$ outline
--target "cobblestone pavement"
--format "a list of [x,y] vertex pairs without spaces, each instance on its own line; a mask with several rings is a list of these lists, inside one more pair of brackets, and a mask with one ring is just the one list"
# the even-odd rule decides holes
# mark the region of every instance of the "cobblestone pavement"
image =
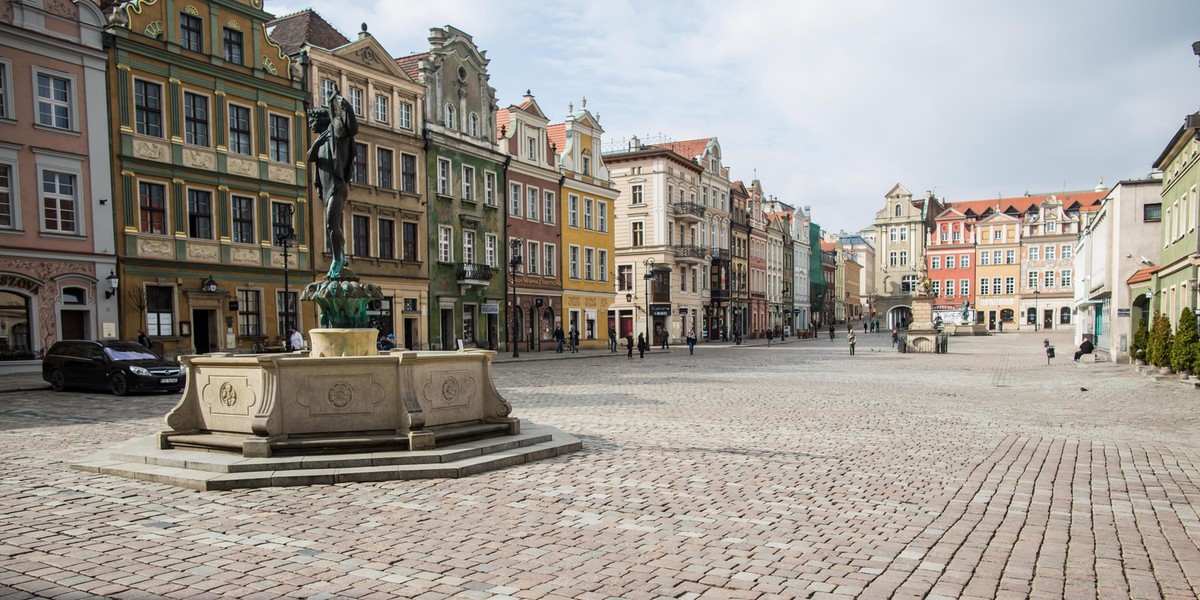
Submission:
[[[157,430],[174,397],[17,392],[0,395],[0,597],[349,598],[831,598],[835,597],[1092,598],[1195,598],[1200,591],[1198,390],[1142,377],[1125,366],[1072,364],[1066,335],[1017,333],[985,338],[952,338],[949,355],[896,354],[887,334],[859,335],[858,356],[849,356],[844,338],[732,348],[699,347],[694,357],[679,347],[641,359],[598,357],[495,365],[497,385],[522,418],[558,427],[584,438],[584,451],[469,478],[203,493],[68,470],[68,465],[112,444]],[[1050,337],[1060,351],[1047,367],[1041,338]]]

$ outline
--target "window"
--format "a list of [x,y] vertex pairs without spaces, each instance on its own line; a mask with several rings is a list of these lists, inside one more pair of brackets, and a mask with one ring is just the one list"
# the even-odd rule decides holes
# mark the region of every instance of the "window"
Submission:
[[450,162],[449,158],[438,158],[438,193],[444,196],[450,196]]
[[360,87],[348,86],[348,99],[356,116],[360,118],[364,117],[363,91]]
[[370,256],[370,240],[369,236],[370,224],[370,217],[363,215],[352,215],[352,255],[362,257],[366,257]]
[[390,107],[389,98],[386,96],[378,93],[375,97],[375,118],[377,122],[385,124],[389,122],[390,112]]
[[209,145],[208,97],[184,91],[185,143],[208,147]]
[[889,266],[893,267],[898,266],[898,253],[895,251],[889,251]]
[[1030,270],[1027,275],[1027,287],[1033,289],[1037,289],[1040,276],[1038,271]]
[[632,279],[633,275],[632,270],[633,269],[632,265],[619,265],[617,269],[617,291],[633,291],[633,283]]
[[941,297],[941,282],[938,280],[932,280],[932,291],[934,297]]
[[949,235],[947,231],[943,229],[940,233],[940,238],[939,236],[940,241],[944,243],[948,241],[949,239]]
[[269,118],[270,159],[277,162],[281,162],[285,163],[290,162],[290,143],[289,138],[290,118],[271,114]]
[[1005,277],[1005,294],[1013,294],[1015,291],[1015,277],[1011,276]]
[[[608,254],[606,250],[600,249],[596,251],[598,255],[597,261],[598,273],[598,281],[608,281]],[[696,275],[694,271],[692,275]]]
[[631,246],[636,247],[640,247],[644,245],[644,226],[642,222],[631,222]]
[[37,123],[44,126],[67,130],[71,130],[73,125],[72,112],[72,80],[66,77],[57,76],[37,71],[37,96],[36,101],[38,114]]
[[510,183],[510,201],[509,211],[511,216],[521,216],[521,185],[518,183]]
[[1063,287],[1072,287],[1072,270],[1062,270],[1060,277],[1060,285]]
[[479,130],[480,120],[477,113],[472,113],[469,115],[468,126],[468,135],[474,137],[479,137]]
[[1057,223],[1054,221],[1050,221],[1045,223],[1045,231],[1048,233],[1057,231]]
[[294,208],[291,203],[281,202],[271,202],[272,228],[272,238],[271,243],[276,246],[283,246],[282,239],[294,239],[295,233],[293,220],[294,212]]
[[584,248],[584,279],[588,281],[592,281],[595,279],[594,274],[595,265],[594,261],[595,251],[593,248]]
[[569,277],[573,279],[579,279],[579,262],[580,258],[579,253],[579,247],[573,245],[569,247]]
[[1073,255],[1073,251],[1072,246],[1068,244],[1064,244],[1061,248],[1061,255],[1060,255],[1062,259],[1070,259]]
[[232,242],[248,244],[254,243],[254,201],[253,197],[237,196],[231,196],[232,220]]
[[234,63],[240,65],[244,64],[243,56],[244,54],[243,50],[244,46],[243,41],[244,37],[242,32],[226,27],[223,30],[223,56],[225,61]]
[[368,149],[366,144],[362,143],[355,143],[355,157],[353,163],[351,174],[351,182],[365,185],[369,183],[367,170],[368,162]]
[[906,266],[908,263],[908,255],[907,251],[899,251],[899,266]]
[[545,191],[543,206],[544,208],[543,221],[548,224],[553,224],[555,221],[555,211],[556,197],[554,191]]
[[1056,247],[1052,245],[1045,246],[1045,253],[1044,255],[1046,260],[1054,260],[1056,253]]
[[335,94],[337,86],[335,82],[329,79],[322,78],[320,83],[321,91],[321,96],[318,103],[322,106],[328,107],[328,100]]
[[584,221],[583,228],[587,230],[594,230],[593,215],[593,199],[589,198],[584,198]]
[[908,229],[907,227],[901,227],[899,230],[899,236],[900,241],[907,241],[907,237]]
[[475,248],[476,234],[474,230],[465,229],[462,231],[463,249],[463,262],[468,263],[475,263],[476,261]]
[[901,279],[901,292],[912,292],[916,290],[917,280],[917,276],[911,274],[909,275],[904,275]]
[[961,233],[960,231],[956,229],[953,233],[953,242],[957,242],[961,240]]
[[996,240],[1003,240],[1003,230],[1001,229],[993,229],[993,239]]
[[980,278],[980,295],[990,295],[990,280],[987,278]]
[[607,203],[603,201],[598,201],[597,204],[597,231],[604,233],[608,232]]
[[484,233],[484,259],[488,266],[496,266],[496,243],[497,241],[496,234],[492,233]]
[[970,267],[970,255],[963,254],[960,258],[960,268],[966,269]]
[[298,292],[290,291],[292,292],[276,291],[276,297],[277,331],[283,332],[287,332],[293,327],[299,328],[296,324],[298,317],[296,304],[298,297]]
[[1001,278],[999,277],[992,278],[992,283],[993,293],[997,295],[1001,294]]
[[538,242],[530,241],[528,243],[528,248],[525,259],[525,268],[527,273],[531,275],[537,275],[539,271],[539,258],[541,255]]
[[643,186],[639,184],[631,186],[631,204],[644,204],[643,190]]
[[145,290],[147,318],[147,335],[154,337],[172,336],[173,332],[173,287],[167,286],[146,285]]
[[968,279],[960,279],[960,295],[966,297],[970,297],[970,286],[969,288],[970,280]]
[[1035,261],[1040,259],[1040,248],[1036,246],[1032,246],[1028,248],[1029,259]]
[[556,264],[557,258],[555,245],[549,244],[544,244],[543,251],[544,255],[543,270],[544,276],[549,277],[554,277],[556,273]]
[[9,229],[17,227],[16,213],[13,200],[12,166],[7,164],[0,164],[0,228],[4,228]]
[[1071,324],[1071,315],[1072,313],[1070,307],[1062,307],[1060,310],[1060,324]]
[[418,248],[418,223],[406,221],[402,223],[402,242],[403,246],[401,259],[407,261],[419,261]]
[[134,84],[135,116],[135,129],[138,134],[156,137],[162,137],[162,110],[161,97],[162,89],[161,85],[142,80],[135,80]]
[[1055,287],[1055,272],[1051,270],[1044,271],[1043,287],[1048,289]]
[[889,230],[889,241],[898,241],[898,229],[895,227],[890,227]]
[[412,120],[413,108],[412,104],[405,102],[400,102],[398,105],[398,124],[402,129],[411,130],[413,129]]
[[[955,256],[950,255],[945,257],[945,263],[946,269],[955,269]],[[964,264],[965,262],[965,255],[964,257]]]
[[955,297],[955,280],[951,279],[947,279],[945,282],[945,297]]
[[894,207],[894,216],[898,217],[901,216],[901,206],[902,205],[898,204]]
[[417,185],[416,187],[417,175],[416,156],[401,153],[401,172],[402,176],[401,185],[401,191],[408,193],[417,193]]
[[189,237],[200,239],[212,239],[212,216],[211,191],[188,189],[187,192]]
[[540,190],[532,187],[526,187],[527,199],[526,216],[529,220],[536,221],[539,215],[539,198]]
[[537,156],[537,138],[533,137],[527,137],[527,158],[530,160],[536,160]]
[[388,189],[393,189],[393,153],[391,149],[377,148],[376,155],[377,177],[376,182],[378,187]]
[[71,174],[45,170],[42,173],[42,222],[44,231],[62,233],[77,233],[76,175]]
[[585,151],[581,158],[581,173],[586,176],[591,176],[591,156]]
[[448,263],[453,262],[452,252],[451,248],[453,231],[451,227],[447,226],[439,226],[438,231],[438,261]]
[[251,142],[250,108],[229,103],[229,150],[234,153],[248,156],[252,155]]
[[941,258],[938,256],[932,256],[931,259],[931,270],[937,270],[941,269]]
[[262,335],[261,320],[261,292],[257,290],[240,289],[236,291],[238,303],[239,336],[246,337],[256,337]]
[[202,22],[199,17],[185,13],[180,13],[180,44],[184,49],[196,52],[203,52],[202,39]]
[[444,104],[443,121],[443,125],[449,129],[457,129],[457,120],[455,107],[449,103]]
[[572,194],[568,196],[568,224],[572,227],[579,227],[579,197]]
[[484,180],[485,186],[485,194],[484,203],[488,206],[496,206],[497,202],[496,198],[497,182],[496,174],[491,172],[485,172]]
[[1005,251],[1005,264],[1015,264],[1015,249],[1010,249]]
[[145,182],[139,182],[140,229],[141,233],[165,234],[165,217],[166,213],[165,196],[165,185]]
[[10,64],[6,62],[0,61],[0,118],[13,118],[11,102],[11,84],[9,80],[10,70]]

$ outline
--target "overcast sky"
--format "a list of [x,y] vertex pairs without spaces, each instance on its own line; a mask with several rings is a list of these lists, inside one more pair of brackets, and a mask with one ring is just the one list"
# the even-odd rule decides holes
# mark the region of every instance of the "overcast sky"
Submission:
[[953,0],[878,0],[648,1],[440,0],[436,2],[389,0],[267,0],[266,9],[279,16],[311,7],[353,40],[363,21],[393,57],[426,51],[428,28],[451,24],[470,34],[491,60],[489,71],[501,108],[518,102],[529,88],[552,121],[561,121],[571,101],[599,114],[608,141],[659,135],[678,140],[717,136],[733,179],[760,179],[766,193],[792,205],[811,205],[815,220],[828,230],[857,230],[871,224],[886,192],[898,182],[920,197],[928,189],[950,202],[1094,188],[1102,176],[1106,184],[1145,175],[1187,114],[1200,108],[1200,64],[1189,46],[1200,38],[1200,0],[1007,0],[992,2]]

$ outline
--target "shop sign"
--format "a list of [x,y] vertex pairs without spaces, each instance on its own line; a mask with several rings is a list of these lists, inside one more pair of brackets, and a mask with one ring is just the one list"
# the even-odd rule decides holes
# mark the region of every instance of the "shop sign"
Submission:
[[651,316],[659,317],[660,316],[670,316],[672,312],[670,304],[651,304],[649,307],[649,312]]
[[499,303],[486,303],[481,306],[481,314],[499,314]]
[[1117,308],[1117,317],[1131,317],[1131,308]]

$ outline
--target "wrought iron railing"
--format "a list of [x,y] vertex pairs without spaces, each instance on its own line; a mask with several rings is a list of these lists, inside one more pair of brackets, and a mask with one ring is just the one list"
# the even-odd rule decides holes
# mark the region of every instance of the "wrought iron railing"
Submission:
[[674,245],[674,251],[676,258],[694,258],[703,260],[707,255],[707,249],[703,247],[691,245]]
[[483,281],[489,281],[493,278],[494,270],[489,265],[477,263],[457,263],[457,279],[460,281],[466,280]]

